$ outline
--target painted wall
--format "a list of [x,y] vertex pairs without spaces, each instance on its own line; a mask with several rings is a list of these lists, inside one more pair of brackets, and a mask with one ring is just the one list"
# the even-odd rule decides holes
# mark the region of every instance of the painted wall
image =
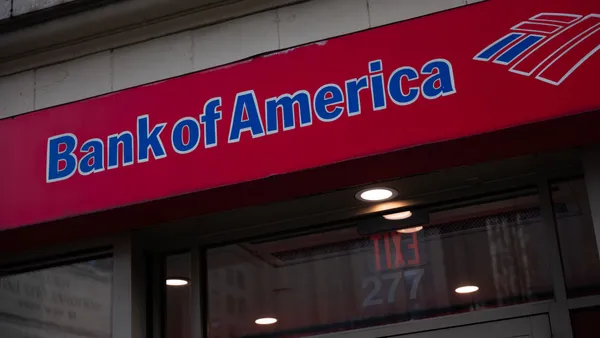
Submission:
[[[112,92],[229,63],[260,54],[363,30],[473,3],[482,0],[313,0],[265,11],[213,25],[185,31],[133,44],[125,40],[122,47],[114,48],[55,64],[35,68],[0,77],[0,119]],[[273,8],[287,1],[272,1]]]

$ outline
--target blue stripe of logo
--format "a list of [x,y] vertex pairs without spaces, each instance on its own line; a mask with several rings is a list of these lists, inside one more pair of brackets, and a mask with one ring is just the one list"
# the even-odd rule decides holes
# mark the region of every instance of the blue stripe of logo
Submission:
[[476,56],[476,59],[488,61],[497,53],[502,49],[523,35],[522,33],[510,33],[499,40],[490,46],[485,49]]
[[503,64],[507,64],[514,60],[526,50],[535,44],[544,37],[537,35],[529,35],[507,50],[498,57],[495,62]]

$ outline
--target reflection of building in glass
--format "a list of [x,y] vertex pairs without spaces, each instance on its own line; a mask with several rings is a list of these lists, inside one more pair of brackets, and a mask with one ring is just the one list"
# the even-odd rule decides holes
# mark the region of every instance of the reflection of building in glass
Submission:
[[[355,227],[295,237],[252,242],[209,250],[210,313],[213,337],[244,337],[276,332],[286,335],[307,335],[429,317],[545,299],[551,296],[552,284],[541,245],[537,241],[543,229],[537,195],[526,192],[492,201],[462,203],[458,206],[439,206],[431,210],[429,223],[420,231],[408,234],[391,231],[368,236],[358,235]],[[262,316],[272,316],[280,320],[275,327],[259,327],[252,322]],[[477,294],[458,295],[454,289],[467,285],[479,286]],[[244,290],[233,282],[237,273],[242,273],[248,287]],[[239,299],[247,299],[249,317],[238,311]]]
[[254,324],[254,314],[247,312],[248,307],[255,309],[259,308],[264,301],[260,295],[267,294],[261,288],[267,285],[265,283],[261,283],[256,279],[249,279],[245,276],[260,276],[259,270],[253,267],[242,264],[234,264],[216,269],[211,269],[209,275],[209,299],[211,311],[210,325],[212,334],[216,337],[222,338],[233,337],[243,335],[243,331],[238,331],[238,327],[245,324],[249,326]]
[[0,278],[0,332],[4,332],[2,337],[13,338],[28,338],[32,337],[55,338],[71,337],[86,338],[107,338],[111,336],[112,268],[112,259],[102,259],[93,261],[14,275]]

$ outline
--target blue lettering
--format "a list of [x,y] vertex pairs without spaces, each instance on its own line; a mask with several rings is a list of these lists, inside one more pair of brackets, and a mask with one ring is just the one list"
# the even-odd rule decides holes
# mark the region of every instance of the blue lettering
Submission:
[[443,96],[454,94],[456,91],[452,66],[446,59],[436,59],[430,61],[423,66],[421,70],[421,74],[432,74],[422,83],[421,88],[423,96],[428,99],[434,99]]
[[256,138],[264,135],[264,127],[260,116],[256,97],[254,91],[250,90],[245,92],[239,93],[236,96],[228,140],[229,143],[238,142],[243,131],[250,131],[253,138]]
[[[383,74],[370,75],[371,85],[371,91],[373,106],[374,111],[381,110],[386,108],[386,98],[384,86],[384,79]],[[380,72],[383,70],[382,61],[380,60],[376,60],[369,63],[369,70],[371,74],[376,72]]]
[[46,178],[46,182],[54,182],[67,179],[73,175],[77,169],[77,158],[74,154],[74,151],[77,145],[77,139],[75,135],[68,133],[55,136],[48,139],[47,148]]
[[347,80],[345,86],[347,98],[347,105],[348,115],[351,116],[357,115],[361,113],[361,109],[360,92],[361,90],[369,88],[368,80],[367,75],[358,79]]
[[[200,139],[200,127],[198,121],[190,117],[186,117],[181,119],[177,121],[173,127],[171,135],[171,140],[174,151],[180,154],[186,154],[191,152],[196,149],[199,143]],[[187,142],[185,142],[184,137],[184,130],[187,129],[188,135]]]
[[336,105],[344,103],[344,98],[343,93],[340,87],[334,84],[328,84],[318,89],[314,99],[315,113],[320,120],[326,122],[331,122],[339,118],[345,109],[341,107],[336,107],[332,110],[328,110],[330,106]]
[[200,120],[204,128],[204,132],[205,148],[213,147],[217,145],[217,131],[216,122],[222,118],[221,112],[219,109],[222,104],[221,96],[210,100],[206,102],[204,106],[203,113],[200,117]]
[[369,71],[370,73],[374,73],[383,71],[382,62],[382,60],[374,60],[376,61],[371,61],[369,64]]
[[134,163],[133,151],[134,153],[133,144],[133,136],[130,132],[126,131],[119,134],[113,134],[108,137],[108,169],[113,169],[118,167],[119,163],[119,144],[122,144],[122,160],[123,166],[127,166]]
[[417,100],[419,93],[419,87],[411,87],[406,95],[403,91],[402,80],[406,77],[409,81],[418,79],[418,73],[414,68],[410,67],[403,67],[398,69],[392,73],[389,79],[388,86],[388,91],[391,98],[394,103],[401,106],[410,104]]
[[87,141],[82,145],[80,151],[86,153],[79,161],[78,168],[79,173],[84,176],[94,173],[100,172],[104,170],[104,145],[102,140],[95,138]]
[[272,134],[278,132],[278,108],[281,107],[283,119],[283,130],[290,130],[295,128],[295,122],[294,107],[297,105],[299,109],[300,119],[300,126],[307,126],[312,124],[312,110],[310,100],[310,94],[306,91],[297,91],[294,95],[286,94],[280,96],[276,98],[272,98],[266,101],[266,118],[267,134]]
[[160,159],[167,156],[160,136],[167,123],[162,123],[158,124],[149,131],[149,119],[148,115],[138,116],[137,123],[137,152],[138,162],[147,162],[149,159],[149,153],[151,151],[155,159]]

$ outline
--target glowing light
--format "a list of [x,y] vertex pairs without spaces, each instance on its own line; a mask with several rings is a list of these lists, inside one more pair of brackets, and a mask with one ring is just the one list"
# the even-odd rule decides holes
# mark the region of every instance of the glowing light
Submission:
[[401,220],[409,218],[412,216],[412,212],[410,211],[403,211],[405,212],[401,212],[390,214],[384,215],[383,217],[388,220]]
[[166,285],[169,286],[184,286],[189,284],[189,281],[185,279],[181,278],[168,278],[170,279],[166,279]]
[[458,287],[455,291],[456,293],[463,294],[467,294],[477,292],[479,289],[479,287],[475,286],[461,286],[463,287]]
[[260,318],[255,320],[255,323],[259,325],[269,325],[274,324],[278,321],[277,320],[276,318],[267,317],[265,318]]
[[414,227],[402,229],[395,230],[399,233],[408,234],[410,234],[415,233],[420,231],[423,230],[423,226],[416,226],[418,227]]
[[384,201],[392,198],[396,196],[397,192],[395,190],[387,188],[373,188],[362,191],[357,194],[357,198],[360,200],[370,202],[375,202]]

